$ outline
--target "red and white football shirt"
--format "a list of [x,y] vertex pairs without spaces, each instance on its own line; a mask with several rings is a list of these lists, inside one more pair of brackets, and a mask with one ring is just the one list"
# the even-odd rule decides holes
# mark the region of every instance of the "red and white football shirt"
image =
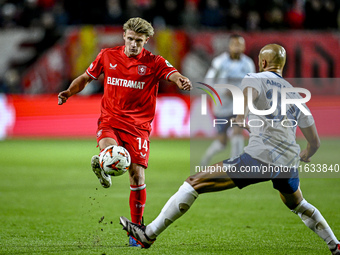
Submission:
[[125,46],[118,46],[118,47],[103,49],[98,55],[95,60],[86,71],[88,75],[94,79],[98,79],[101,74],[104,74],[104,94],[101,101],[101,114],[100,121],[108,122],[112,127],[126,131],[137,136],[141,136],[149,135],[151,131],[151,123],[155,114],[156,98],[158,91],[159,81],[163,79],[167,80],[171,74],[177,71],[171,64],[162,57],[151,53],[143,48],[139,55],[131,57],[127,57],[124,52]]

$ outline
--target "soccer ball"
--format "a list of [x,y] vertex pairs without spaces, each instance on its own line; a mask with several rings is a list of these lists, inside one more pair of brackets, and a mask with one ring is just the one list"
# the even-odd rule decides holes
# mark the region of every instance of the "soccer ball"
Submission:
[[123,174],[128,170],[131,163],[131,160],[129,152],[123,147],[121,146],[111,145],[104,149],[100,154],[99,160],[100,166],[105,173],[112,176],[118,176]]

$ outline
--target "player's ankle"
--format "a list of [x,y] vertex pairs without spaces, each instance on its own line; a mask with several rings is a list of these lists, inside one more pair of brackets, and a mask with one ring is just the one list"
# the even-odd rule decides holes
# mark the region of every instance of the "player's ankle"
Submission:
[[151,240],[156,239],[157,235],[152,231],[152,227],[148,225],[147,227],[146,225],[145,233],[147,237]]
[[339,242],[337,242],[337,243],[332,240],[328,243],[327,244],[330,250],[334,250]]

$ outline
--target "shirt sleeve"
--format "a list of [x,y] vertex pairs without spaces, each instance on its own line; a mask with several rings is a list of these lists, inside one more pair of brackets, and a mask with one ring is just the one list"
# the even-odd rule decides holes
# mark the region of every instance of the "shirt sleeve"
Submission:
[[261,85],[259,79],[256,78],[252,73],[248,73],[243,79],[241,83],[240,88],[243,91],[245,88],[250,87],[255,88],[257,91],[259,96],[261,93]]
[[210,82],[211,81],[215,78],[217,73],[217,69],[212,65],[208,70],[205,76],[206,81],[207,79],[206,83]]
[[171,74],[177,72],[178,72],[177,69],[172,66],[167,60],[160,56],[156,56],[155,62],[156,70],[156,77],[160,80],[168,80]]
[[256,72],[255,64],[254,63],[250,57],[248,60],[248,71],[249,69],[248,73],[252,73]]
[[[302,112],[301,111],[298,117],[298,121],[297,122],[299,127],[302,128],[306,128],[311,126],[315,123],[314,119],[312,115],[306,115]],[[305,105],[307,104],[303,104],[304,107],[310,112],[309,108]]]
[[205,82],[210,84],[211,83],[216,79],[219,74],[220,73],[223,61],[225,61],[226,57],[225,54],[222,54],[216,57],[212,60],[211,65],[205,76]]
[[99,76],[103,73],[103,70],[102,57],[104,50],[100,50],[102,51],[97,55],[96,59],[90,64],[91,65],[87,68],[86,72],[90,77],[96,80],[100,77]]

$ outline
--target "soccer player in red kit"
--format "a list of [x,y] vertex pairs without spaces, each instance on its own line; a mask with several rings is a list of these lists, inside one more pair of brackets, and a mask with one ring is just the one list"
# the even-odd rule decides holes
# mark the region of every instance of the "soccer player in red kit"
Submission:
[[[146,189],[144,172],[148,165],[149,151],[149,137],[151,130],[151,123],[154,117],[159,81],[163,79],[173,82],[182,90],[190,90],[192,86],[190,80],[179,73],[167,60],[144,49],[144,45],[154,33],[153,26],[142,18],[131,18],[123,26],[123,37],[125,45],[112,48],[107,48],[102,50],[84,73],[72,81],[68,89],[59,93],[58,98],[58,104],[62,105],[71,96],[83,90],[88,83],[104,74],[104,94],[101,101],[101,114],[98,122],[97,141],[101,151],[112,145],[117,145],[125,147],[131,155],[131,165],[129,169],[130,187],[130,209],[132,222],[141,223],[146,199]],[[111,177],[100,168],[99,156],[95,154],[92,158],[91,166],[102,186],[106,188],[111,187]],[[135,240],[130,237],[130,246],[137,246]]]

